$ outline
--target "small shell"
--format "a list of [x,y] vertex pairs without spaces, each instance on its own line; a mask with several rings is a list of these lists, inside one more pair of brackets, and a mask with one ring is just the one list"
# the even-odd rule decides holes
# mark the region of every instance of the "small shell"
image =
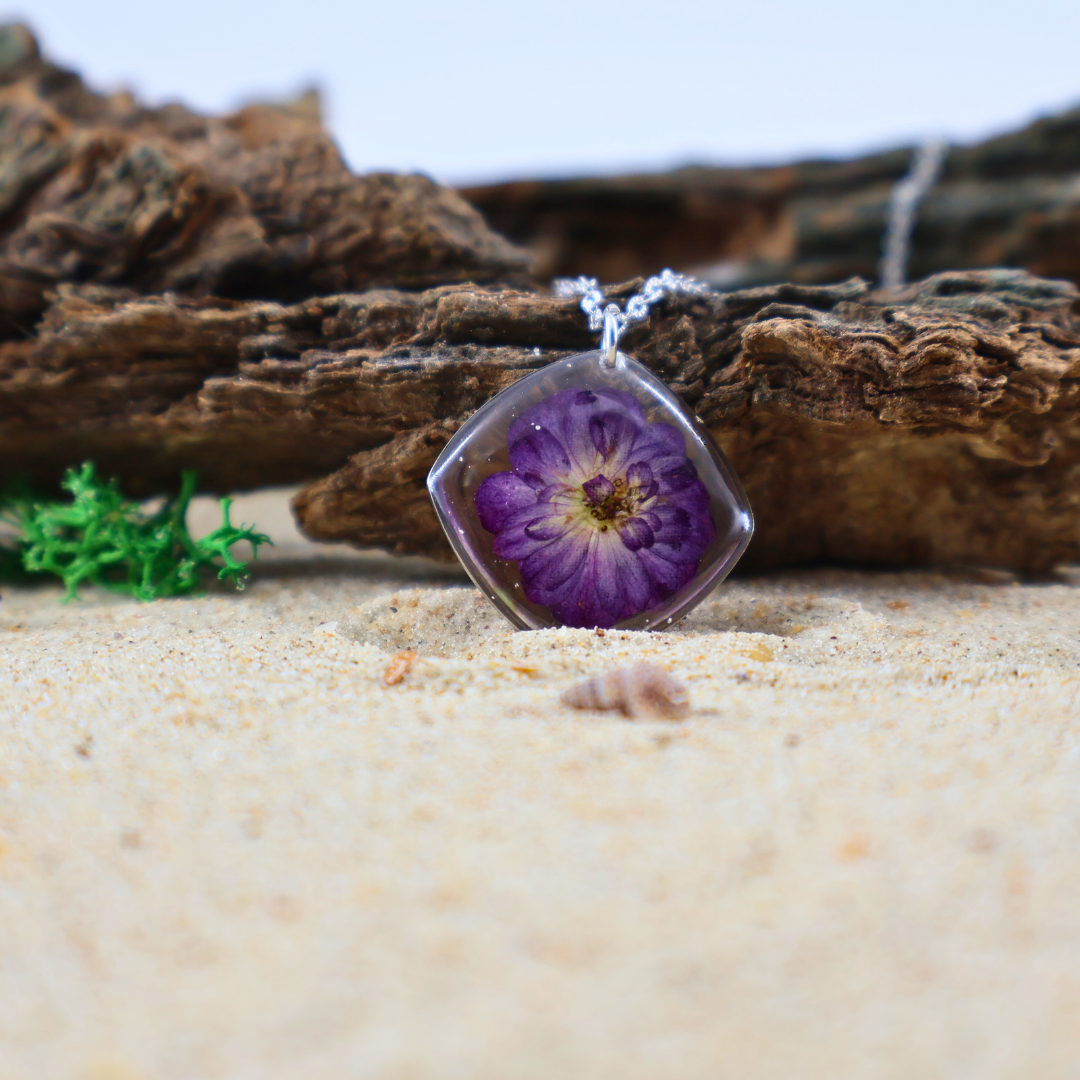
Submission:
[[384,685],[388,687],[401,683],[410,669],[417,656],[416,651],[409,650],[398,653],[394,656],[384,672],[383,679]]
[[664,671],[652,664],[637,664],[632,666],[616,669],[575,684],[561,696],[561,702],[573,708],[599,710],[618,710],[630,718],[681,719],[689,713],[689,702],[686,688]]

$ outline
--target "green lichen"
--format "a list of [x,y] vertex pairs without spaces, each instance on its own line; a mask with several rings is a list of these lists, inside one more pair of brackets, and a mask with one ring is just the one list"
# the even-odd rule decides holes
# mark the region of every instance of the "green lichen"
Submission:
[[25,492],[8,493],[1,515],[16,531],[16,541],[0,557],[0,574],[17,560],[25,574],[54,574],[65,582],[65,600],[76,597],[80,585],[88,583],[148,600],[187,595],[201,588],[206,571],[216,571],[219,580],[230,578],[237,588],[243,588],[247,563],[233,558],[230,548],[243,540],[249,543],[255,557],[260,545],[272,543],[268,537],[246,526],[235,527],[230,520],[231,499],[221,499],[222,523],[215,531],[195,541],[186,527],[186,514],[197,485],[197,473],[184,472],[179,494],[153,513],[147,513],[120,493],[116,480],[102,481],[90,462],[67,472],[61,486],[73,496],[71,502],[48,502]]

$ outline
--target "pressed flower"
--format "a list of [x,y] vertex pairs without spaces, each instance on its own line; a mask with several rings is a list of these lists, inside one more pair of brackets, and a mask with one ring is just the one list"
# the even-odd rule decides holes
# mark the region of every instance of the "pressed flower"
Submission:
[[568,390],[553,394],[524,412],[509,428],[507,442],[511,470],[488,476],[476,489],[475,504],[482,527],[494,535],[493,553],[518,565],[523,591],[530,602],[549,608],[558,621],[573,627],[609,627],[660,605],[695,577],[703,554],[716,535],[708,492],[687,454],[683,435],[672,425],[648,422],[636,396],[616,389]]

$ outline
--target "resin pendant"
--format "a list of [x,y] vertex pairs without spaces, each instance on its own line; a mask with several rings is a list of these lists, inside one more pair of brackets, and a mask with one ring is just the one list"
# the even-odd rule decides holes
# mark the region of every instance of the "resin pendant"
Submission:
[[754,520],[739,482],[706,429],[657,377],[627,355],[618,352],[610,366],[596,350],[553,363],[518,382],[479,409],[450,440],[428,475],[428,487],[446,534],[472,580],[514,625],[524,630],[559,626],[664,630],[692,609],[729,573],[750,540]]

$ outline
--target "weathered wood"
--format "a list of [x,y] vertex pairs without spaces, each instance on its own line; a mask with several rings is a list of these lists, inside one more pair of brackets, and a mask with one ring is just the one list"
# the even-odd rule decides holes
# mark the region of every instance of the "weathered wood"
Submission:
[[[762,567],[820,560],[896,565],[958,562],[1036,570],[1080,558],[1080,303],[1072,284],[1040,280],[1017,270],[939,275],[895,295],[873,294],[858,280],[839,286],[779,286],[667,302],[624,338],[625,347],[668,381],[717,434],[745,483],[759,526],[745,565]],[[139,298],[99,287],[65,288],[35,341],[0,345],[0,471],[51,481],[71,462],[92,457],[136,492],[162,491],[184,467],[200,468],[207,488],[224,490],[315,480],[295,504],[301,525],[314,537],[435,555],[447,552],[422,483],[426,470],[456,425],[493,394],[543,364],[593,345],[575,302],[527,292],[452,286],[416,293],[382,290],[313,299],[293,305],[171,297]],[[627,297],[641,282],[628,282],[610,295]]]
[[146,294],[173,290],[194,295],[288,300],[384,285],[413,289],[458,281],[507,281],[525,278],[527,256],[485,226],[477,212],[453,192],[421,176],[352,175],[320,122],[317,98],[311,95],[287,106],[254,105],[222,118],[202,116],[176,104],[150,110],[126,95],[101,96],[88,89],[77,76],[43,59],[31,34],[23,26],[0,27],[0,337],[26,336],[46,306],[46,292],[65,282],[122,285]]
[[[728,288],[773,282],[835,282],[854,275],[876,280],[891,189],[911,166],[912,148],[902,148],[853,160],[800,162],[768,168],[691,167],[665,173],[507,183],[462,189],[496,229],[535,252],[537,277],[588,274],[609,282],[657,272],[664,267],[695,271]],[[940,178],[919,207],[909,276],[916,278],[955,268],[1023,267],[1036,274],[1080,282],[1080,108],[976,145],[951,147]]]
[[[251,107],[227,118],[202,117],[178,105],[146,110],[125,95],[101,96],[41,57],[28,31],[0,27],[0,482],[17,474],[52,485],[67,467],[91,457],[135,494],[156,494],[176,484],[181,469],[197,468],[207,491],[307,482],[295,509],[308,535],[407,552],[447,554],[422,480],[452,431],[490,396],[543,364],[594,345],[575,302],[545,295],[524,275],[525,259],[456,195],[420,177],[352,176],[321,126],[313,102]],[[806,284],[851,266],[872,274],[884,198],[908,160],[899,152],[850,163],[618,182],[622,203],[594,190],[554,230],[608,259],[602,266],[541,264],[541,271],[592,269],[609,278],[634,261],[683,264],[676,252],[694,250],[693,261],[771,259],[805,281],[662,303],[623,343],[679,392],[715,432],[744,480],[759,523],[745,566],[767,567],[822,559],[891,565],[959,562],[1037,570],[1080,559],[1080,304],[1075,287],[1017,271],[945,272],[893,295],[872,293],[864,282]],[[922,221],[962,191],[998,193],[961,230],[954,209],[941,231],[943,259],[969,258],[971,237],[983,236],[980,260],[1014,258],[1073,274],[1071,176],[1080,170],[1080,115],[951,156],[946,184],[930,196]],[[653,204],[650,246],[635,247],[622,228]],[[1020,211],[1032,191],[1050,192],[1043,217]],[[623,300],[641,285],[632,279],[608,292]],[[1006,245],[986,222],[1012,222]]]

